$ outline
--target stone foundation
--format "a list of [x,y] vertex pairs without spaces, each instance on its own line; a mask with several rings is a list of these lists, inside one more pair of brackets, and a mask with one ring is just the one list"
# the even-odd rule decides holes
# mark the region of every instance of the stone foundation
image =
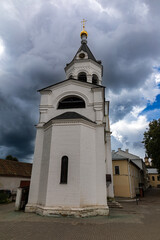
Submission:
[[77,217],[82,217],[99,216],[105,216],[109,214],[109,210],[108,206],[96,206],[80,208],[64,208],[58,207],[60,208],[50,207],[44,207],[39,205],[35,206],[27,205],[25,209],[25,212],[34,212],[40,215],[45,216],[52,216],[56,217],[60,216]]

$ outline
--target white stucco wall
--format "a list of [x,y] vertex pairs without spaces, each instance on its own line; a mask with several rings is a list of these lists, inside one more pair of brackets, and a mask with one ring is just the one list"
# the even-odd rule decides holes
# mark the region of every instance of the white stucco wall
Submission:
[[[103,88],[92,88],[92,87],[82,83],[78,81],[74,81],[70,80],[69,81],[62,83],[62,84],[51,87],[50,91],[43,92],[41,96],[40,113],[41,113],[40,118],[40,122],[44,123],[57,116],[67,111],[75,111],[80,114],[88,118],[93,121],[97,121],[96,120],[97,117],[100,121],[101,124],[103,120],[104,96],[103,95]],[[70,95],[74,96],[73,95],[81,97],[85,102],[86,106],[85,108],[79,108],[67,110],[68,109],[57,109],[59,101],[63,98]]]
[[[41,173],[40,178],[38,204],[49,207],[61,206],[66,207],[82,207],[96,205],[105,205],[106,203],[105,167],[104,138],[103,127],[99,127],[97,133],[97,129],[93,126],[90,126],[83,123],[75,123],[64,124],[66,123],[57,123],[52,125],[45,130],[44,139]],[[68,171],[68,180],[67,184],[60,184],[61,162],[61,158],[64,156],[68,156],[69,160]],[[97,149],[99,153],[96,153]]]
[[33,205],[36,205],[38,201],[39,187],[40,180],[41,164],[42,160],[43,142],[44,132],[43,128],[39,127],[38,129],[37,127],[37,132],[36,136],[35,147],[33,163],[32,169],[31,180],[29,195],[29,197],[28,202]]
[[95,74],[96,74],[99,80],[98,84],[101,85],[102,79],[102,66],[95,62],[89,59],[81,59],[78,61],[74,60],[74,63],[70,65],[71,66],[66,69],[66,79],[68,79],[71,74],[74,77],[72,78],[78,79],[78,74],[81,72],[85,72],[87,76],[87,82],[92,82],[92,75]]
[[106,202],[107,195],[106,190],[106,178],[105,161],[105,150],[104,133],[104,127],[102,126],[98,126],[96,129],[96,167],[97,175],[96,173],[97,185],[97,189],[96,193],[97,197],[97,202],[101,202],[101,204],[105,204]]
[[[66,127],[66,124],[57,124],[52,126],[52,133],[51,148],[49,164],[48,181],[47,191],[46,204],[48,206],[63,206],[70,207],[68,206],[78,207],[80,200],[79,194],[80,194],[79,188],[80,182],[80,174],[79,170],[80,160],[80,140],[79,138],[81,125],[77,124],[68,124]],[[68,156],[68,180],[67,184],[60,184],[61,164],[61,160],[63,156]]]
[[106,174],[110,174],[111,176],[111,182],[107,187],[107,196],[111,198],[114,198],[113,182],[113,177],[112,162],[111,147],[111,138],[110,134],[111,134],[110,132],[106,132],[106,138],[105,151],[106,167]]
[[18,190],[16,189],[20,186],[20,182],[23,181],[29,181],[30,179],[30,178],[14,177],[9,177],[5,176],[7,177],[0,176],[0,190],[3,189],[8,190],[12,190],[10,191],[14,190]]
[[[89,85],[79,81],[73,80],[69,80],[67,81],[60,83],[62,84],[55,85],[49,88],[49,90],[43,90],[41,93],[40,114],[40,123],[45,123],[51,119],[67,111],[74,111],[88,118],[93,121],[96,121],[96,117],[97,115],[102,124],[104,116],[104,109],[105,105],[104,100],[104,91],[103,87],[94,87],[93,85]],[[74,96],[72,95],[82,98],[85,102],[85,108],[59,109],[57,109],[59,101],[64,98],[68,96]]]
[[[67,207],[74,208],[93,206],[107,206],[106,197],[107,199],[106,186],[106,168],[105,161],[106,157],[105,140],[104,92],[102,87],[95,88],[91,85],[72,80],[67,81],[51,87],[42,91],[40,109],[40,121],[37,126],[37,133],[35,150],[30,191],[29,197],[28,208],[36,205],[48,208],[54,208],[59,207],[63,208]],[[86,104],[86,108],[66,109],[57,109],[58,102],[64,97],[70,95],[75,95],[83,98]],[[65,112],[76,112],[86,117],[96,123],[94,123],[81,119],[71,119],[67,120],[63,119],[59,120],[53,120],[48,123],[46,122]],[[68,180],[67,184],[60,184],[61,164],[61,160],[63,156],[68,156],[69,160],[68,171]]]
[[50,162],[50,157],[51,145],[53,148],[52,141],[52,127],[48,128],[44,131],[44,137],[42,149],[43,150],[42,152],[41,169],[39,183],[38,203],[38,204],[45,205],[46,201],[47,193],[48,180],[49,176],[48,177],[49,172]]
[[80,144],[80,205],[81,207],[89,205],[96,205],[97,203],[96,190],[97,186],[96,179],[96,129],[92,127],[88,126],[82,126],[81,128],[80,139],[81,143]]

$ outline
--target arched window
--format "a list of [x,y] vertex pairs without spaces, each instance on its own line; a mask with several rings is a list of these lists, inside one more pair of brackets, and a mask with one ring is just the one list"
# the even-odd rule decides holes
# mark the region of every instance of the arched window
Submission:
[[68,157],[67,156],[63,156],[61,160],[61,173],[60,180],[60,184],[67,184],[68,172]]
[[98,84],[98,79],[97,75],[93,74],[92,77],[92,83],[94,84]]
[[69,79],[74,77],[71,75],[70,74]]
[[58,108],[59,109],[63,109],[78,108],[85,108],[85,103],[83,99],[79,97],[75,96],[69,96],[65,98],[63,98],[63,99],[59,101]]
[[85,72],[82,72],[78,74],[78,80],[84,82],[88,81],[87,80],[87,77]]

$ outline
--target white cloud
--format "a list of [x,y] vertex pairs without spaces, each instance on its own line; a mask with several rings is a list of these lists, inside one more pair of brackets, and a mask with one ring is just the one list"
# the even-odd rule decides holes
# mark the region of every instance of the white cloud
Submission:
[[145,82],[143,86],[139,89],[139,95],[140,93],[142,97],[148,101],[150,101],[152,103],[154,102],[157,95],[160,94],[160,90],[158,86],[158,84],[160,81],[160,74],[155,71],[151,74],[151,75]]
[[117,18],[121,18],[122,15],[119,10],[113,7],[103,7],[103,5],[99,2],[95,0],[90,0],[90,4],[91,8],[95,10],[96,12],[97,10],[102,13],[103,13],[103,12],[108,14],[110,17]]
[[4,52],[5,48],[3,40],[0,38],[0,58]]
[[129,148],[130,152],[133,153],[137,154],[143,158],[145,152],[141,143],[143,139],[143,134],[146,129],[148,125],[148,122],[146,116],[137,116],[136,118],[135,112],[138,112],[141,109],[139,109],[136,111],[135,108],[132,112],[127,115],[126,116],[125,118],[113,124],[111,124],[111,128],[112,136],[118,141],[113,140],[112,143],[112,149],[116,149],[115,150],[120,147],[124,149],[127,148]]
[[156,109],[142,114],[140,115],[143,110],[147,107],[148,102],[154,103],[157,95],[160,94],[160,90],[157,85],[160,81],[160,74],[155,71],[151,75],[144,83],[143,87],[139,88],[129,91],[126,89],[122,89],[119,94],[114,93],[110,90],[108,96],[111,102],[111,106],[110,110],[111,114],[111,121],[112,143],[112,149],[116,149],[120,147],[124,149],[129,148],[131,153],[138,155],[143,158],[145,153],[145,149],[143,148],[143,144],[141,143],[143,139],[143,135],[149,123],[149,119],[153,119],[159,117],[159,110],[157,111]]
[[155,76],[155,80],[158,85],[160,82],[160,73],[156,73]]
[[139,114],[143,111],[144,107],[134,106],[133,107],[133,108],[131,112],[131,115],[136,118],[137,118]]
[[137,17],[143,18],[144,19],[147,15],[149,11],[149,7],[146,3],[138,1],[135,1],[134,13],[138,16]]

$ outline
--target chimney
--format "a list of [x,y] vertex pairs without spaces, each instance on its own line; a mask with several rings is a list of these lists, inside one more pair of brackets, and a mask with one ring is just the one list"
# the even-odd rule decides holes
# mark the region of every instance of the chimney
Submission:
[[118,151],[122,150],[120,149],[122,148],[118,148]]
[[128,153],[129,149],[124,150]]
[[115,150],[112,150],[113,155],[115,152]]

